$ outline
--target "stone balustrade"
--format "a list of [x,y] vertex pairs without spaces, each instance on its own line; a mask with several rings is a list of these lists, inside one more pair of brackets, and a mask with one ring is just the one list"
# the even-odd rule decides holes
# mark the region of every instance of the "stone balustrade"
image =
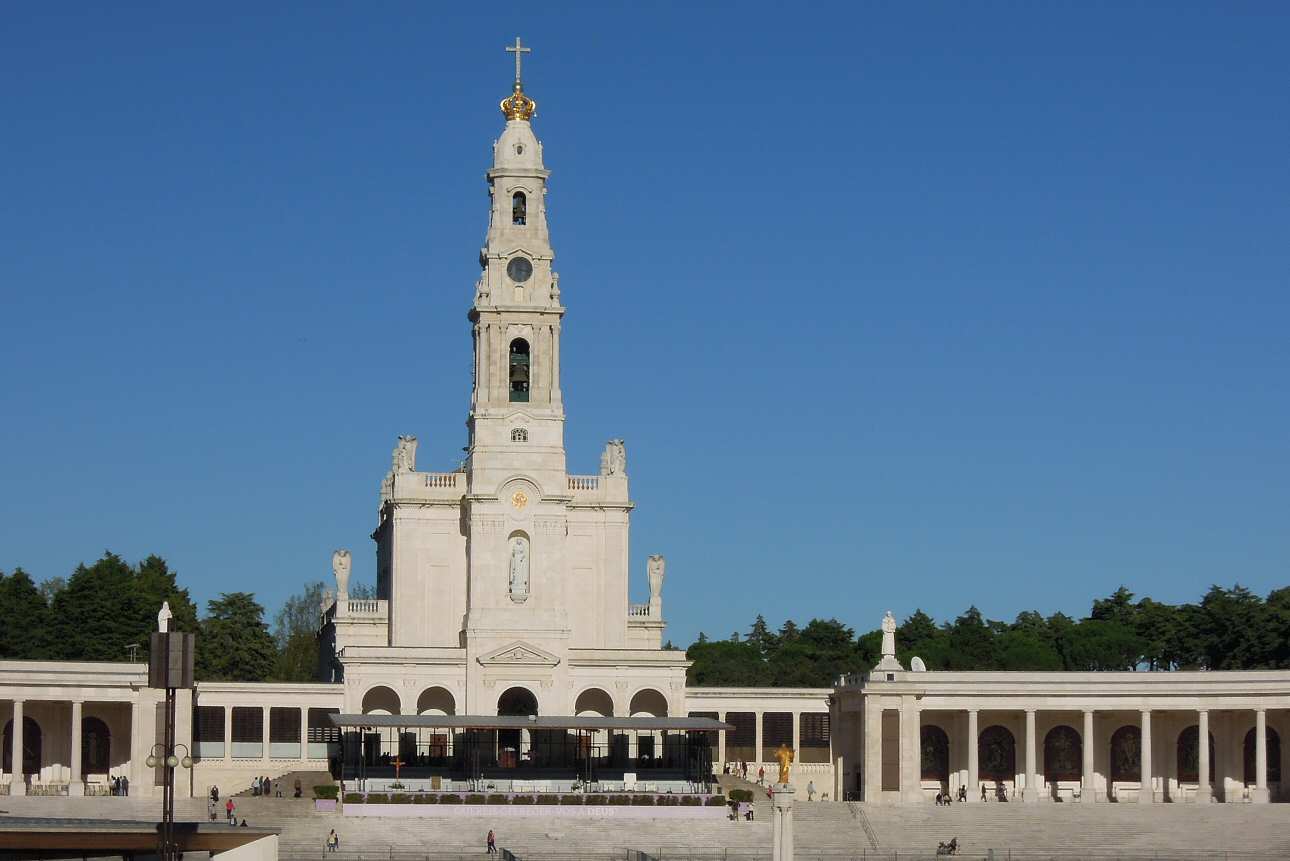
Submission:
[[629,604],[628,613],[628,617],[647,617],[651,615],[650,610],[650,603],[633,603]]
[[599,489],[600,480],[600,476],[580,476],[568,475],[568,489],[571,491],[594,491]]
[[458,489],[460,480],[462,487],[464,483],[465,474],[460,472],[451,472],[449,473],[424,473],[424,477],[425,487],[429,488],[444,489]]

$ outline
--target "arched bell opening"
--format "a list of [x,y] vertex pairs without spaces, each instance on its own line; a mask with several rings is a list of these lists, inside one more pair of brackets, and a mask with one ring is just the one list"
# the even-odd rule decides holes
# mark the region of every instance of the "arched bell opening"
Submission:
[[525,403],[529,401],[531,356],[529,343],[524,338],[516,338],[509,344],[509,402]]
[[527,223],[527,201],[526,196],[523,192],[517,191],[512,195],[512,224],[516,226],[525,226]]

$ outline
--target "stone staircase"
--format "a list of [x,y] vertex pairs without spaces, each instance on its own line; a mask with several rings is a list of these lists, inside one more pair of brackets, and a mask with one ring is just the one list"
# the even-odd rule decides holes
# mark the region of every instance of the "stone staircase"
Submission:
[[[326,771],[294,771],[275,776],[271,775],[263,775],[271,778],[274,787],[280,786],[283,797],[288,798],[292,797],[294,793],[294,783],[296,779],[300,779],[302,786],[302,797],[306,799],[313,799],[313,788],[318,785],[330,785],[335,782],[330,773]],[[249,785],[243,789],[233,794],[233,798],[255,798]]]

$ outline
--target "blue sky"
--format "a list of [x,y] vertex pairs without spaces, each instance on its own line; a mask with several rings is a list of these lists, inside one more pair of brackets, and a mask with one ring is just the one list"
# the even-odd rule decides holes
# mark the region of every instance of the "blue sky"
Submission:
[[1121,584],[1164,601],[1194,600],[1212,583],[1241,582],[1262,593],[1290,582],[1290,108],[1290,12],[1284,4],[921,4],[484,6],[383,4],[258,4],[33,4],[7,6],[0,47],[0,568],[56,577],[109,548],[131,559],[162,554],[202,604],[221,591],[254,590],[271,610],[307,580],[327,577],[333,547],[354,548],[356,577],[373,580],[376,497],[396,434],[419,436],[421,469],[452,469],[464,444],[471,347],[466,318],[486,224],[485,171],[513,67],[503,48],[518,33],[535,48],[525,74],[551,170],[550,223],[567,314],[563,352],[570,471],[593,473],[605,438],[626,437],[633,494],[633,592],[646,594],[645,555],[668,555],[665,609],[676,641],[746,629],[752,618],[836,616],[865,631],[888,609],[952,617],[973,603],[995,619],[1029,608],[1077,614]]

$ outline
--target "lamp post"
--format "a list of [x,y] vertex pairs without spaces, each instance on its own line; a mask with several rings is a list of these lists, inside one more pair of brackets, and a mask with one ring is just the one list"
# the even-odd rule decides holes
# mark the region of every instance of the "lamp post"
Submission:
[[[174,837],[174,769],[180,766],[191,770],[193,762],[190,750],[186,744],[173,742],[174,722],[174,689],[169,689],[167,701],[167,742],[154,744],[145,762],[149,768],[164,767],[165,771],[163,794],[163,816],[159,840],[159,854],[163,861],[169,861],[180,856]],[[183,748],[184,754],[181,758],[177,754],[177,748]],[[158,749],[163,752],[158,756]]]
[[[195,634],[168,631],[168,624],[172,616],[167,603],[163,603],[162,609],[158,616],[159,631],[150,635],[149,687],[165,690],[164,731],[164,742],[155,744],[146,760],[148,767],[164,766],[162,821],[159,825],[158,853],[162,861],[177,861],[180,854],[174,838],[174,769],[180,765],[187,769],[192,767],[191,752],[187,745],[177,742],[175,734],[176,689],[194,687],[194,656]],[[184,748],[182,759],[176,755],[177,748]],[[162,756],[156,755],[160,747]]]

